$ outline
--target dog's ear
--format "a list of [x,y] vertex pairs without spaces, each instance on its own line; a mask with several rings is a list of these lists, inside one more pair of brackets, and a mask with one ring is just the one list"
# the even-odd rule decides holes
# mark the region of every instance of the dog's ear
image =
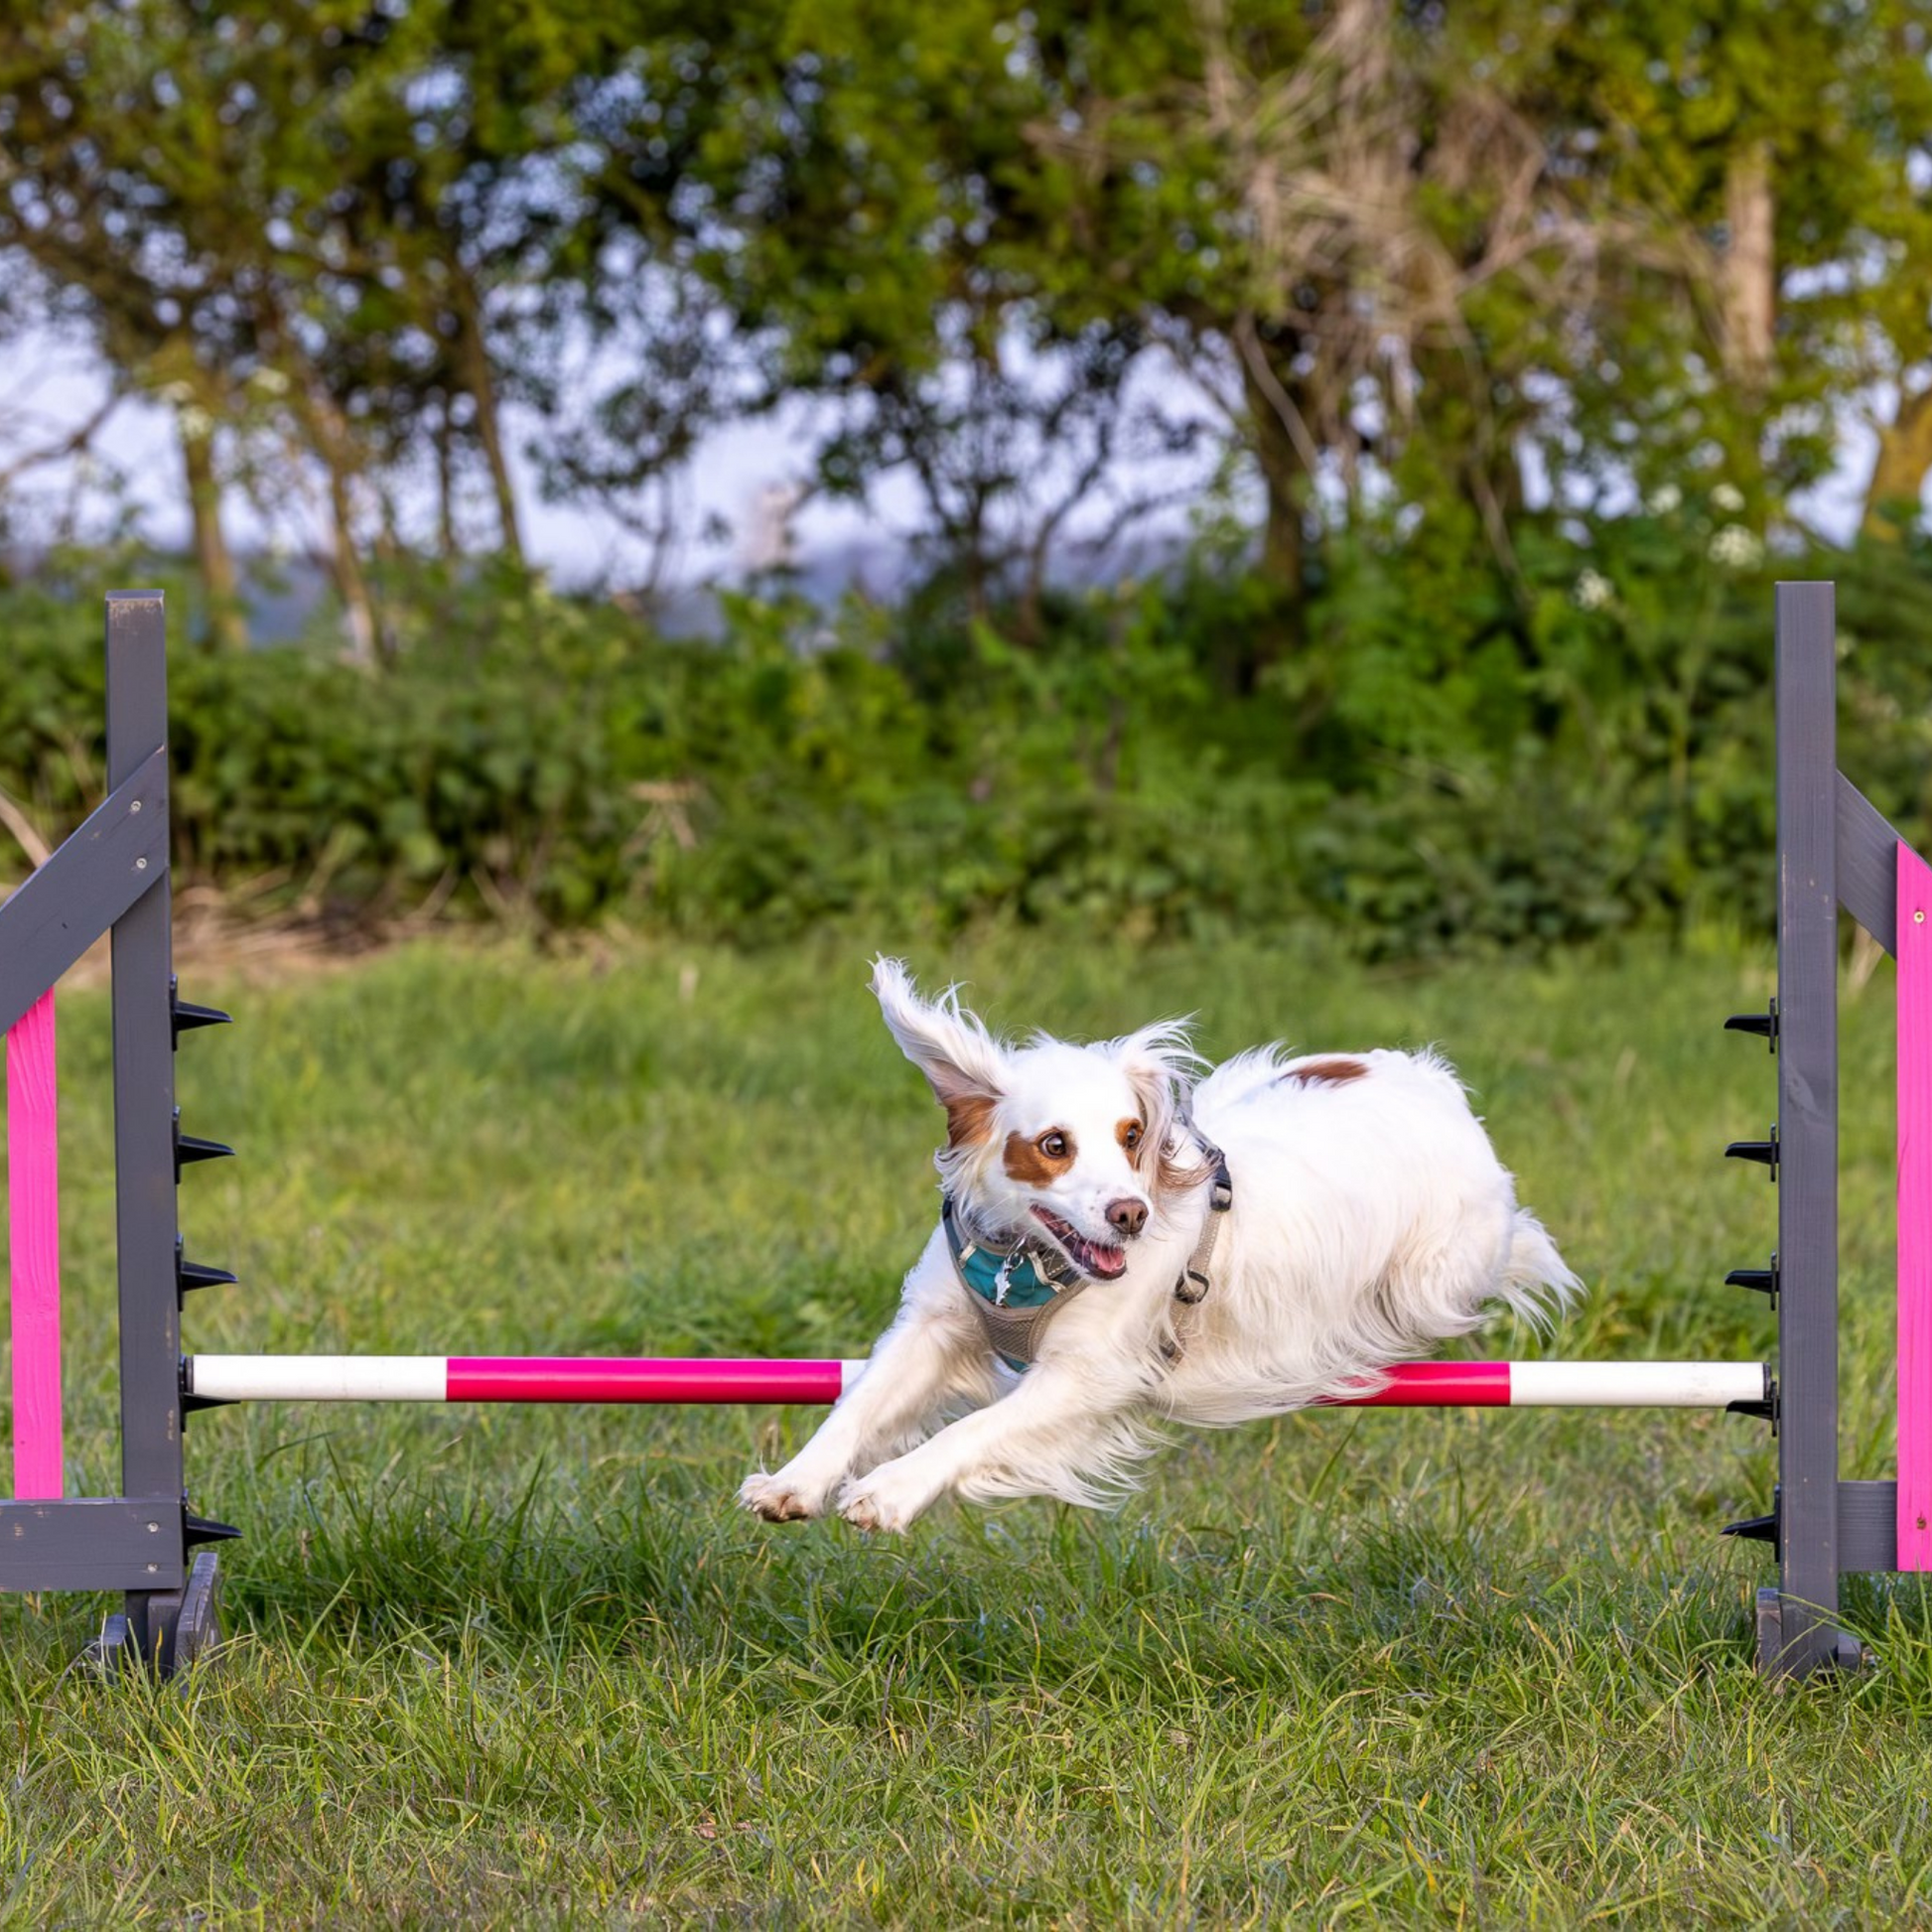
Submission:
[[872,985],[890,1032],[905,1055],[922,1071],[947,1114],[949,1147],[958,1148],[987,1138],[991,1116],[1006,1086],[1006,1062],[1001,1048],[977,1017],[959,1007],[956,989],[949,988],[937,1003],[920,999],[901,961],[882,957],[874,962]]
[[1140,1101],[1146,1130],[1137,1163],[1158,1187],[1170,1184],[1173,1172],[1168,1156],[1177,1123],[1180,1102],[1200,1061],[1189,1041],[1187,1020],[1156,1023],[1101,1046],[1120,1066]]

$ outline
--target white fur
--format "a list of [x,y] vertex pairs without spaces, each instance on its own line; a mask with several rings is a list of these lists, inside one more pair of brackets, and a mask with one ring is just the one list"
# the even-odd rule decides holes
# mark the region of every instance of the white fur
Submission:
[[[1125,1273],[1090,1284],[1047,1323],[1035,1365],[1016,1375],[991,1352],[937,1228],[905,1279],[900,1309],[861,1376],[806,1446],[783,1469],[747,1479],[740,1500],[771,1521],[820,1516],[833,1507],[864,1530],[903,1530],[938,1498],[1042,1495],[1101,1505],[1127,1491],[1167,1421],[1219,1427],[1373,1386],[1380,1371],[1473,1329],[1497,1304],[1540,1325],[1562,1311],[1581,1286],[1515,1192],[1451,1068],[1436,1054],[1384,1050],[1289,1057],[1273,1046],[1243,1053],[1197,1080],[1183,1024],[1154,1026],[1120,1039],[1078,1046],[1040,1035],[1021,1048],[997,1040],[951,994],[924,1002],[897,961],[878,961],[873,981],[889,1030],[945,1104],[966,1107],[982,1133],[936,1156],[943,1180],[974,1232],[992,1242],[1038,1230],[1037,1205],[1084,1239],[1126,1251]],[[1200,1165],[1182,1125],[1183,1103],[1204,1137],[1225,1151],[1234,1196],[1217,1238],[1206,1300],[1189,1309],[1173,1292],[1209,1210],[1191,1173],[1165,1187],[1152,1160],[1132,1161],[1116,1135],[1121,1120],[1138,1117],[1182,1170]],[[1071,1166],[1041,1184],[1006,1173],[1009,1135],[1031,1144],[1054,1128],[1072,1138]],[[1295,1070],[1325,1058],[1359,1062],[1367,1071],[1343,1083],[1298,1080]],[[1138,1200],[1151,1211],[1131,1239],[1107,1216]]]

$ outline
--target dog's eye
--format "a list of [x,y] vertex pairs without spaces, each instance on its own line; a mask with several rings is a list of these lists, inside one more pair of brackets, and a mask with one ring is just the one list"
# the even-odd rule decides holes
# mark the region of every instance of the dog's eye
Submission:
[[1041,1137],[1036,1144],[1041,1154],[1050,1159],[1063,1159],[1067,1151],[1067,1143],[1064,1135],[1057,1132],[1051,1132]]
[[1138,1123],[1132,1123],[1126,1128],[1123,1138],[1123,1146],[1131,1152],[1138,1148],[1144,1136],[1144,1128]]

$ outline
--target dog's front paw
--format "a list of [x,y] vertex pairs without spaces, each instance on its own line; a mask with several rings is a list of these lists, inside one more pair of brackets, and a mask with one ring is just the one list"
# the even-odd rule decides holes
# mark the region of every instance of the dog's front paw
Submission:
[[930,1500],[919,1488],[895,1473],[894,1465],[885,1465],[847,1483],[839,1499],[839,1512],[847,1522],[864,1532],[904,1533]]
[[811,1490],[781,1470],[775,1474],[759,1471],[747,1478],[737,1494],[742,1506],[768,1522],[810,1520],[823,1514],[827,1499],[823,1492]]

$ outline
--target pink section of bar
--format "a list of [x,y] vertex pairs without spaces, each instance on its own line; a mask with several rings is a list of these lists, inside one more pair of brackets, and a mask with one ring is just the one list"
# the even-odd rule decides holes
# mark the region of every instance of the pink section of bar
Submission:
[[59,1252],[58,1108],[54,994],[50,989],[6,1035],[14,1458],[13,1487],[16,1498],[38,1500],[62,1497],[64,1487]]
[[532,1403],[834,1403],[841,1394],[842,1364],[838,1360],[674,1359],[449,1358],[446,1400]]
[[1896,1568],[1901,1572],[1932,1571],[1932,870],[1910,847],[1900,843],[1896,864],[1897,1040],[1897,1451]]
[[1351,1399],[1334,1406],[1413,1407],[1468,1406],[1511,1406],[1511,1364],[1504,1362],[1425,1362],[1397,1366],[1388,1371],[1388,1384],[1374,1395]]

